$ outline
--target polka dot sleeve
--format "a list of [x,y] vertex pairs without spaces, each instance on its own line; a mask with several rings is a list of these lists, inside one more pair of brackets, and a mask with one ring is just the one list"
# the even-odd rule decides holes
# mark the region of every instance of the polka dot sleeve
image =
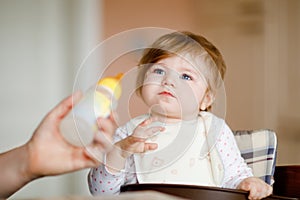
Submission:
[[235,189],[242,180],[248,177],[249,177],[253,176],[251,168],[247,166],[247,165],[242,157],[239,149],[237,145],[233,134],[230,128],[225,124],[224,128],[222,129],[220,134],[217,140],[216,147],[218,150],[220,154],[224,167],[224,177],[222,185],[222,187]]
[[[130,156],[127,160],[125,166],[125,168],[118,173],[114,173],[114,174],[111,173],[106,169],[105,164],[102,164],[96,168],[92,168],[89,173],[88,176],[88,183],[89,189],[92,195],[106,195],[119,194],[120,192],[120,187],[125,184],[129,184],[136,183],[137,181],[133,156]],[[116,142],[128,136],[128,133],[124,130],[126,129],[119,128],[116,132],[115,136],[114,137],[114,141]]]

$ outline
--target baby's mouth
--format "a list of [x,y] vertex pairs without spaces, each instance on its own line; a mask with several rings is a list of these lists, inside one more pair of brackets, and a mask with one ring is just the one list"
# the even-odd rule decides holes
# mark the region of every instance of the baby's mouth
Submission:
[[162,91],[164,92],[160,92],[159,95],[166,96],[175,97],[172,93],[167,91]]

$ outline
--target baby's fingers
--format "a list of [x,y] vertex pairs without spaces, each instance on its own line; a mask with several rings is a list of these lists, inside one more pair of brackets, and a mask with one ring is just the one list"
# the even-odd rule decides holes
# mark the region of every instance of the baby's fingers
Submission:
[[254,200],[262,199],[270,195],[271,195],[273,190],[271,186],[266,184],[264,187],[252,187],[249,194],[249,199]]
[[157,125],[151,126],[152,120],[150,119],[145,119],[135,130],[133,136],[140,138],[146,139],[153,136],[154,135],[159,132],[163,131],[165,128],[162,126]]
[[255,200],[264,198],[272,194],[272,190],[273,190],[271,186],[265,183],[265,182],[258,178],[252,177],[250,177],[245,179],[239,184],[238,189],[243,189],[241,190],[249,191],[249,194],[248,199]]
[[145,139],[132,136],[128,136],[122,143],[122,141],[118,143],[118,147],[119,145],[123,151],[129,153],[129,154],[140,153],[145,153],[146,151],[153,150],[157,149],[158,145],[155,143],[149,143],[145,142]]
[[157,149],[158,145],[155,143],[145,143],[142,145],[138,145],[135,149],[134,147],[134,152],[132,153],[145,153],[145,152]]
[[163,131],[164,129],[164,127],[158,126],[153,126],[155,127],[150,127],[146,129],[145,130],[142,136],[140,137],[147,139],[153,136],[158,133]]
[[260,199],[259,196],[260,196],[259,192],[256,187],[252,187],[249,192],[249,194],[248,199],[252,200],[256,200]]
[[145,143],[144,150],[145,152],[148,151],[157,149],[158,145],[155,143]]

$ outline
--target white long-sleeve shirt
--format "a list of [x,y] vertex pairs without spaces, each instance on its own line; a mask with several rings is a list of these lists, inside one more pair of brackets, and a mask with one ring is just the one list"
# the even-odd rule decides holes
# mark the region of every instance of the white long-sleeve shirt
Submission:
[[[247,166],[243,158],[242,158],[231,129],[224,123],[218,131],[214,147],[218,152],[222,162],[224,171],[224,176],[220,187],[229,188],[236,188],[239,183],[244,179],[248,177],[253,176],[251,169]],[[89,187],[91,194],[95,195],[108,194],[119,194],[121,185],[137,183],[138,181],[136,170],[136,166],[135,162],[134,155],[131,155],[126,161],[125,168],[118,173],[114,174],[111,173],[106,169],[105,164],[101,164],[99,167],[91,169],[88,177],[88,181]],[[117,142],[131,135],[134,128],[131,123],[130,123],[122,127],[118,128],[114,137],[114,141]],[[211,117],[217,117],[212,114],[205,112],[204,115]],[[200,169],[198,173],[201,173]]]

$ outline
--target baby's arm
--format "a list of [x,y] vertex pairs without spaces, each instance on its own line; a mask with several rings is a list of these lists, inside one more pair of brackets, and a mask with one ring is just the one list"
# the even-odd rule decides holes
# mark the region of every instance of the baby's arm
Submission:
[[249,199],[261,199],[268,196],[272,194],[272,187],[259,178],[253,176],[251,168],[248,167],[244,160],[241,156],[241,154],[231,130],[226,124],[217,142],[217,147],[221,155],[223,162],[225,170],[225,174],[223,187],[240,189],[245,191],[249,191]]
[[157,144],[151,143],[147,143],[146,141],[149,136],[151,136],[157,132],[163,130],[163,127],[146,127],[153,121],[150,119],[146,119],[141,123],[134,129],[132,134],[125,128],[120,128],[116,130],[114,148],[109,152],[106,155],[104,164],[95,169],[92,169],[88,177],[90,190],[92,194],[103,194],[101,193],[118,194],[120,191],[120,186],[124,184],[133,183],[137,182],[136,178],[134,161],[133,156],[134,153],[141,153],[149,150],[153,150],[157,148]]
[[107,169],[104,164],[103,164],[96,168],[91,169],[89,173],[88,178],[89,189],[92,195],[115,194],[119,194],[120,192],[120,187],[125,184],[135,183],[137,182],[136,177],[134,165],[134,160],[132,156],[131,157],[127,159],[127,163],[125,169],[117,173],[110,173]]
[[246,178],[251,177],[253,176],[251,168],[249,168],[242,157],[233,134],[230,128],[225,124],[224,125],[218,137],[217,136],[217,141],[216,146],[219,152],[225,169],[224,178],[223,182],[222,187],[235,189],[241,181],[245,179]]
[[[91,169],[88,175],[88,179],[89,189],[91,193],[91,194],[95,195],[108,194],[119,194],[120,190],[120,187],[124,184],[132,183],[136,183],[136,177],[135,173],[134,160],[132,156],[125,161],[124,162],[124,169],[120,170],[117,171],[119,172],[113,172],[108,170],[109,166],[106,165],[106,159],[104,160],[104,164],[102,163],[99,167]],[[117,129],[116,133],[114,136],[114,141],[116,142],[128,137],[128,133],[124,127]]]

